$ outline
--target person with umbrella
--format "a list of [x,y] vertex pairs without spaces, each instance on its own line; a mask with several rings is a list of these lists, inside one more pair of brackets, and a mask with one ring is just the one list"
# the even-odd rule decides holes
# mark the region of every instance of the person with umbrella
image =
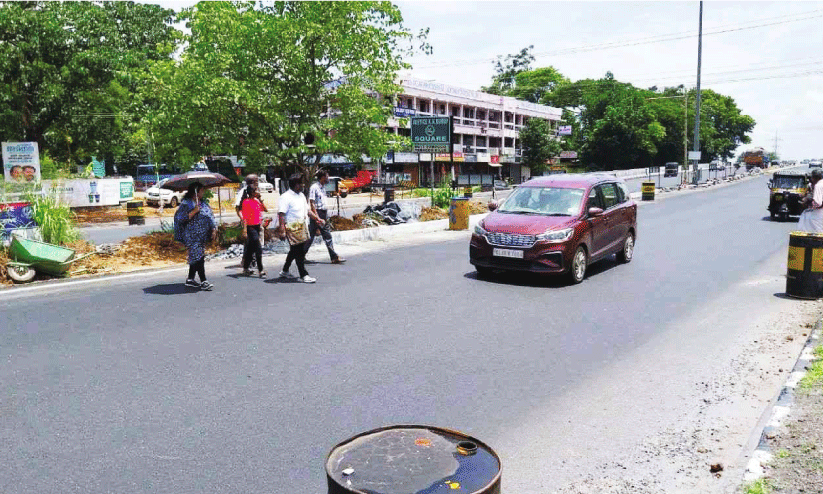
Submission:
[[[175,214],[175,221],[176,225],[183,228],[182,235],[183,242],[186,246],[188,251],[187,259],[189,266],[189,273],[184,285],[188,287],[197,288],[208,291],[213,289],[213,285],[207,280],[205,272],[205,245],[216,237],[216,221],[213,213],[207,201],[202,198],[205,188],[200,182],[191,182]],[[199,284],[195,279],[195,274],[199,275],[200,280]]]

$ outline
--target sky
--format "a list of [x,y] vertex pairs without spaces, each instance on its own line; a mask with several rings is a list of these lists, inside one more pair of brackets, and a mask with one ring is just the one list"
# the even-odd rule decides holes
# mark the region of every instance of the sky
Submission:
[[[513,54],[533,44],[534,67],[553,66],[571,80],[602,77],[610,70],[617,80],[641,87],[696,86],[697,70],[699,2],[621,2],[397,1],[407,27],[414,32],[427,27],[433,55],[419,54],[408,60],[413,66],[409,76],[472,89],[487,85],[494,74],[493,61],[499,55]],[[734,98],[739,108],[757,122],[750,145],[743,145],[736,153],[755,146],[777,151],[783,159],[823,158],[823,2],[735,2],[705,1],[703,6],[702,87]],[[177,10],[194,2],[183,0],[163,0],[159,4]]]

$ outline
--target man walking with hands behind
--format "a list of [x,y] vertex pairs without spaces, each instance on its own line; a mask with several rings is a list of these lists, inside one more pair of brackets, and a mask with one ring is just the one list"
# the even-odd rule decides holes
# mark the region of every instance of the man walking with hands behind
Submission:
[[345,259],[341,259],[334,250],[331,229],[328,220],[328,211],[325,202],[326,197],[325,186],[329,181],[328,171],[321,170],[316,173],[316,181],[310,188],[308,197],[310,206],[316,215],[318,220],[312,219],[309,226],[310,238],[306,244],[305,251],[307,254],[317,235],[318,229],[326,245],[332,264],[341,264],[345,262]]

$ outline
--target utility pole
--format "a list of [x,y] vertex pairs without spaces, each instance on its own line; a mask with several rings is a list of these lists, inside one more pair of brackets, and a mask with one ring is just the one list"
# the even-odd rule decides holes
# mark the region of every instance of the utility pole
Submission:
[[[701,74],[702,52],[702,23],[703,3],[702,0],[700,2],[699,26],[698,49],[697,83],[696,88],[696,108],[693,151],[698,152],[700,151],[700,137],[699,133],[700,129],[700,117],[701,95]],[[695,176],[693,180],[695,184],[699,182],[699,169],[698,171],[699,158],[694,166]]]
[[781,139],[778,138],[778,131],[776,131],[775,133],[774,150],[774,154],[776,158],[778,155],[778,143]]

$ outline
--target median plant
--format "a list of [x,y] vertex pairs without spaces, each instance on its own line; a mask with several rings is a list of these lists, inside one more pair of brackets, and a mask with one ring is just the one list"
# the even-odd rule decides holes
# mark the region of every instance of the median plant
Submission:
[[69,207],[61,203],[55,196],[48,194],[27,194],[26,199],[31,205],[33,219],[39,227],[44,242],[53,244],[62,245],[76,241],[80,236],[74,224],[73,215]]

